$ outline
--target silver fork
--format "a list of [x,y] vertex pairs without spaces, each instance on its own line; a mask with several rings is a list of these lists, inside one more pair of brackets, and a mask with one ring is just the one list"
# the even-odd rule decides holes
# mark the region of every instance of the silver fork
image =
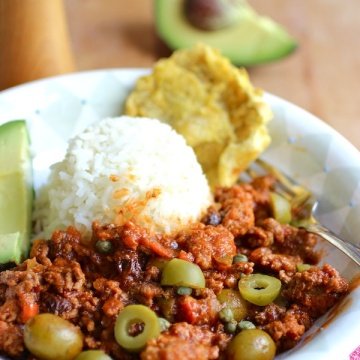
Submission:
[[293,179],[284,174],[274,167],[263,160],[257,159],[252,167],[247,170],[247,174],[253,178],[261,174],[270,174],[274,176],[276,181],[275,191],[290,201],[292,209],[296,209],[295,218],[294,217],[295,223],[297,222],[299,227],[303,227],[310,232],[318,235],[333,245],[353,260],[356,264],[360,266],[360,247],[341,239],[330,230],[320,224],[316,218],[316,209],[318,204],[317,200],[309,190],[299,184]]

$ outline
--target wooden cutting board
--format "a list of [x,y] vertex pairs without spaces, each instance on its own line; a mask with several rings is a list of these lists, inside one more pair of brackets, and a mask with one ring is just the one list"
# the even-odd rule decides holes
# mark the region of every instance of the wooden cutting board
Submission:
[[[291,101],[317,115],[336,129],[360,149],[360,0],[248,0],[260,13],[269,15],[282,24],[298,39],[299,47],[294,54],[278,62],[249,69],[253,82],[264,89]],[[151,0],[64,0],[66,7],[74,54],[78,70],[115,67],[149,67],[160,57],[170,55],[169,51],[156,36],[153,13],[153,4]]]

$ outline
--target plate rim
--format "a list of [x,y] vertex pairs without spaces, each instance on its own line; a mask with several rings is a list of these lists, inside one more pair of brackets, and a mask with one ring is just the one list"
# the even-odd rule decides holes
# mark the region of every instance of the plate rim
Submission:
[[[264,99],[269,101],[271,107],[275,104],[288,108],[290,112],[293,110],[305,116],[313,121],[315,125],[323,129],[327,133],[333,136],[339,143],[342,149],[345,149],[347,153],[351,154],[352,158],[360,162],[360,151],[347,139],[330,125],[320,118],[307,110],[281,97],[268,92],[264,91],[265,96]],[[40,86],[53,81],[62,80],[74,81],[78,77],[85,76],[92,76],[98,74],[129,73],[130,72],[134,74],[136,73],[140,76],[147,73],[151,68],[144,67],[134,68],[128,67],[130,68],[116,68],[102,69],[88,70],[65,74],[53,76],[29,82],[9,88],[0,92],[0,99],[4,96],[16,96],[16,92],[35,86]],[[288,354],[287,356],[292,359],[297,358],[297,350]],[[308,352],[304,348],[305,354],[301,352],[298,356],[304,356]],[[331,349],[327,349],[326,354],[331,353]],[[360,298],[355,303],[360,303]],[[360,294],[360,290],[356,292]]]

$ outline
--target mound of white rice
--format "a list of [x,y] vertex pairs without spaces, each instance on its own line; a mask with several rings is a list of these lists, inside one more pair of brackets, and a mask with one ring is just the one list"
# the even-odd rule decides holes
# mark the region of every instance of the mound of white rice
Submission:
[[71,140],[64,160],[52,166],[48,184],[42,189],[36,202],[35,217],[42,236],[48,237],[55,229],[64,229],[70,225],[74,226],[86,236],[90,234],[92,222],[123,224],[126,220],[131,220],[144,226],[151,230],[169,233],[178,230],[199,218],[210,204],[211,196],[207,181],[191,147],[187,146],[184,139],[167,125],[153,119],[124,117],[110,118],[102,120]]

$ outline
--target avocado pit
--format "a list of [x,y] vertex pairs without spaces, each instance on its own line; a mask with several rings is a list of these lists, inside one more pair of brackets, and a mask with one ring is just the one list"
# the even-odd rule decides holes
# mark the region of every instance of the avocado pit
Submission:
[[244,0],[185,0],[184,5],[184,12],[187,19],[193,26],[199,29],[207,31],[213,31],[228,27],[236,23],[241,18],[240,8]]

